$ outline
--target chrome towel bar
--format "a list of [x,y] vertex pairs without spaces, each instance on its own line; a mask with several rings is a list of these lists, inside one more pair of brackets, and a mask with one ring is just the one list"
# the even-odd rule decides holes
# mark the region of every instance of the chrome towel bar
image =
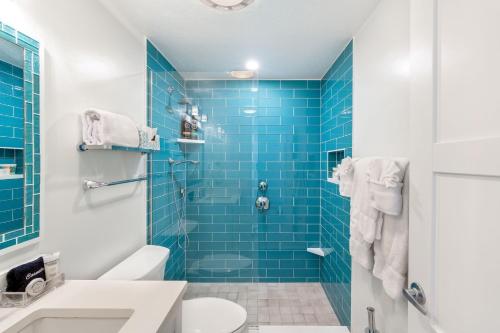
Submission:
[[146,181],[148,179],[146,176],[142,176],[142,177],[131,179],[117,181],[109,182],[104,182],[88,180],[84,180],[83,182],[83,186],[84,190],[96,189],[98,188],[117,185],[129,183],[142,181]]

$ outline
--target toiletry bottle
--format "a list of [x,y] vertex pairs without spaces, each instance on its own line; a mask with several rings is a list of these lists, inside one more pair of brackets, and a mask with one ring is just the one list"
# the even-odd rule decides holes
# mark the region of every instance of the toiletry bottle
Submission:
[[61,253],[57,252],[56,253],[43,255],[43,259],[45,268],[46,279],[47,281],[51,280],[56,277],[59,272],[59,258],[60,254]]
[[186,109],[186,113],[182,116],[181,127],[181,137],[187,139],[191,139],[192,135],[192,120]]

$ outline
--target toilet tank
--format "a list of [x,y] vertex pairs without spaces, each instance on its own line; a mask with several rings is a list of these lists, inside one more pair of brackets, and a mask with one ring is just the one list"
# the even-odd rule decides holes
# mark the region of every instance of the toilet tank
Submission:
[[134,253],[123,261],[101,276],[98,280],[163,280],[166,263],[169,257],[170,252],[168,248],[150,245],[146,245]]

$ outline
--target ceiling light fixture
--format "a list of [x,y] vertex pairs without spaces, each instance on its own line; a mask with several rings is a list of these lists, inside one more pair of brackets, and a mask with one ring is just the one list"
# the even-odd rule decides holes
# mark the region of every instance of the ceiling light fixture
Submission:
[[212,8],[227,11],[241,10],[241,9],[245,8],[251,4],[255,0],[201,0],[203,3]]
[[233,78],[240,79],[250,79],[254,77],[255,76],[255,72],[253,71],[231,71],[230,74]]
[[255,60],[248,60],[245,65],[246,69],[251,71],[255,71],[259,69],[259,63]]

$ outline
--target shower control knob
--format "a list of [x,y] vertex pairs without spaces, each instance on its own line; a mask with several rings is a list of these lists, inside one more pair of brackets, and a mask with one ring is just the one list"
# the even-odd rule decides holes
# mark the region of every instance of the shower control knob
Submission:
[[268,185],[266,181],[260,181],[258,185],[258,187],[259,191],[263,192],[267,191]]
[[261,210],[259,211],[268,210],[270,205],[269,203],[269,199],[268,198],[263,196],[259,196],[256,200],[255,204],[257,209]]

